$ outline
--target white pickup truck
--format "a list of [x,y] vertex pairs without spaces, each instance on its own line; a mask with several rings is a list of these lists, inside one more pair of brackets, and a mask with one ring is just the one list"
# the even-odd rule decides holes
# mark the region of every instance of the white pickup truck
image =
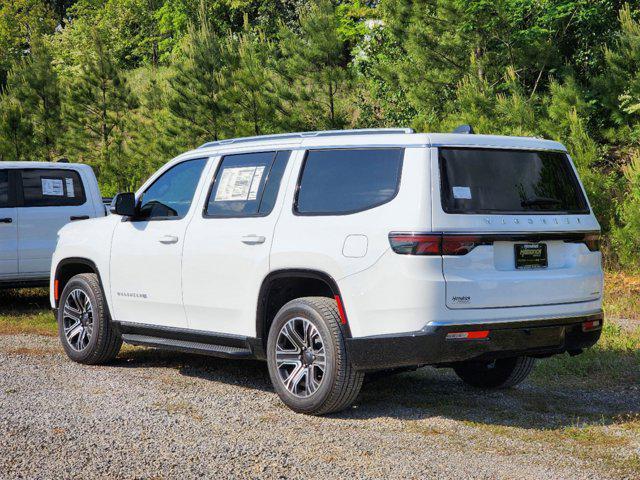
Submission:
[[69,222],[107,215],[93,170],[88,165],[65,163],[27,162],[0,162],[0,288],[9,287],[48,285],[52,254],[56,248],[57,232]]

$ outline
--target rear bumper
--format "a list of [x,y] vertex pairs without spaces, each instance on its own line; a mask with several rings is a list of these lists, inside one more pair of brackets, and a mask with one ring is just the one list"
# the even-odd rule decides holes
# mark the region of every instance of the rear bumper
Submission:
[[[588,316],[522,321],[458,325],[430,325],[421,331],[402,335],[386,335],[346,339],[346,347],[352,363],[357,370],[370,371],[424,365],[442,365],[469,360],[487,360],[524,355],[538,357],[543,357],[566,352],[578,353],[583,349],[594,345],[600,337],[603,316],[601,312]],[[447,339],[447,334],[455,332],[489,330],[487,339]],[[600,320],[600,329],[583,332],[582,327],[583,322]]]

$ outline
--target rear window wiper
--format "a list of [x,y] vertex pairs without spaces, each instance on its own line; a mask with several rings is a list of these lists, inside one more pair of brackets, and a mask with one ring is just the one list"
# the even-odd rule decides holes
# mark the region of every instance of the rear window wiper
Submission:
[[524,200],[521,203],[521,207],[541,206],[541,207],[558,205],[562,204],[562,201],[558,199],[549,197],[535,197],[530,199]]

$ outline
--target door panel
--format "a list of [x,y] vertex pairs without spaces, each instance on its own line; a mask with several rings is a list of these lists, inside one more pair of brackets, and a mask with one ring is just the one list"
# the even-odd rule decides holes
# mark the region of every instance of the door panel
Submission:
[[21,274],[49,274],[52,255],[55,249],[57,240],[57,232],[74,217],[94,216],[93,207],[86,197],[81,178],[78,172],[71,170],[29,169],[21,171],[21,187],[22,205],[17,208],[19,247],[19,270]]
[[129,220],[125,219],[115,228],[111,253],[111,291],[114,320],[186,328],[187,324],[182,298],[181,266],[185,232],[189,221],[193,215],[193,200],[200,188],[200,179],[207,159],[195,159],[181,162],[162,173],[139,198],[137,219]]
[[112,244],[111,271],[113,318],[120,321],[145,323],[165,326],[186,327],[186,320],[182,303],[180,275],[181,255],[186,225],[186,219],[174,221],[125,221],[118,224],[115,230]]
[[262,281],[269,272],[269,257],[275,223],[278,213],[282,207],[282,189],[285,182],[280,180],[289,175],[288,159],[290,152],[231,155],[223,158],[208,200],[205,216],[196,216],[188,227],[184,248],[183,267],[184,304],[190,328],[228,334],[255,336],[255,323],[258,294]]
[[3,277],[15,276],[18,272],[18,239],[17,234],[18,228],[16,208],[12,207],[15,202],[15,193],[13,176],[8,169],[0,170],[0,278]]

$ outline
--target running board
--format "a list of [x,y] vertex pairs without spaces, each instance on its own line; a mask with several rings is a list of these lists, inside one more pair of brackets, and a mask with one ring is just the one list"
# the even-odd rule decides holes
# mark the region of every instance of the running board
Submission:
[[122,340],[127,343],[133,345],[145,346],[168,350],[209,355],[214,356],[227,358],[244,359],[254,358],[253,352],[248,348],[220,345],[182,340],[129,333],[122,333]]

